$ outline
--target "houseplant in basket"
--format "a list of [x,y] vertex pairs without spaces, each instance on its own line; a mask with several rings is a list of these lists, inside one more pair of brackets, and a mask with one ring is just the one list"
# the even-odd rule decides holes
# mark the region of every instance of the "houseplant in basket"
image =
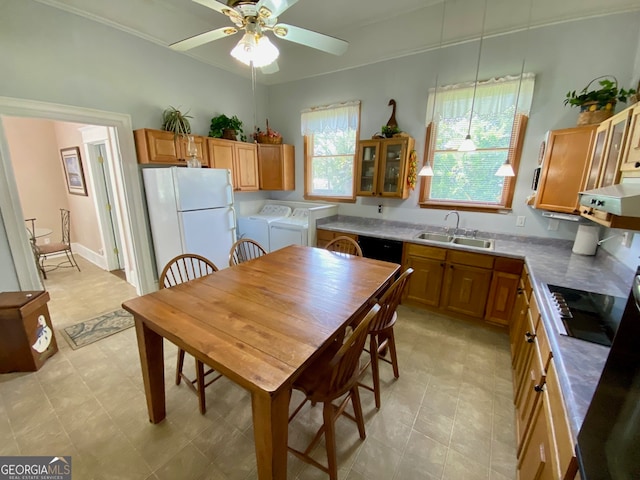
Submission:
[[163,117],[162,130],[173,132],[176,135],[187,135],[191,133],[191,129],[189,119],[192,118],[187,112],[183,114],[179,109],[169,106],[163,113]]
[[242,142],[246,140],[246,137],[243,132],[243,124],[241,120],[239,120],[237,116],[229,117],[223,114],[211,118],[209,137],[222,138],[233,140],[237,140],[236,136],[240,134]]
[[[626,103],[627,96],[636,93],[633,89],[626,90],[618,87],[618,83],[616,78],[612,76],[602,76],[591,80],[583,90],[578,93],[574,90],[567,93],[563,104],[581,108],[578,120],[578,125],[584,125],[602,122],[614,114],[615,106],[618,101]],[[601,88],[595,89],[590,89],[596,80]]]
[[256,130],[253,135],[254,140],[258,143],[265,144],[282,144],[283,141],[282,136],[280,133],[274,130],[269,127],[268,119],[266,121],[267,126],[266,131],[261,131],[259,127],[256,127]]

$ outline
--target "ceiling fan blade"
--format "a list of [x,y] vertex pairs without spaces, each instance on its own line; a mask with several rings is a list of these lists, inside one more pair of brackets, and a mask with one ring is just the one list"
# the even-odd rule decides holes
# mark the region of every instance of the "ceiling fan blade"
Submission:
[[230,8],[224,3],[219,2],[215,0],[191,0],[194,1],[194,2],[224,14],[224,10],[229,10]]
[[237,33],[237,29],[233,27],[224,27],[193,36],[181,41],[171,44],[169,47],[174,50],[179,51],[185,51],[213,41]]
[[345,53],[348,47],[348,42],[337,38],[322,34],[306,29],[286,24],[280,23],[273,27],[273,31],[276,36],[280,38],[336,55],[341,55]]
[[270,13],[270,17],[277,17],[293,5],[299,1],[297,0],[260,0],[256,5],[258,13],[262,7],[266,7]]
[[261,72],[264,74],[271,74],[276,73],[279,71],[279,67],[277,61],[273,61],[272,63],[263,67],[261,67]]

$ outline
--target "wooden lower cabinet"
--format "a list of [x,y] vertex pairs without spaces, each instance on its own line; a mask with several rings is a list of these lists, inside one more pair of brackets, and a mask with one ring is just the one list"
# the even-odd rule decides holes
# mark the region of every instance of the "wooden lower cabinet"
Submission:
[[491,270],[484,268],[458,264],[448,263],[445,268],[444,288],[441,300],[441,305],[445,310],[462,314],[481,319],[484,315],[492,274]]
[[551,423],[551,415],[549,407],[548,393],[544,390],[540,395],[534,409],[526,438],[518,460],[517,475],[518,480],[557,480],[561,478],[557,464],[557,452],[553,438],[553,427]]
[[447,251],[444,249],[433,247],[420,246],[413,244],[406,244],[405,249],[406,253],[404,262],[405,268],[413,268],[414,272],[406,288],[405,294],[405,298],[411,302],[433,307],[438,307],[440,304],[440,298],[442,289],[446,255]]
[[[518,463],[518,479],[523,480],[545,479],[554,480],[574,480],[577,471],[573,440],[551,349],[535,296],[531,294],[528,307],[514,313],[510,327],[511,346],[513,358],[514,398],[516,414],[516,432]],[[520,302],[521,308],[525,303],[526,294],[524,278],[527,274],[525,268],[521,280],[522,292]]]
[[351,238],[357,241],[358,237],[356,234],[354,234],[339,232],[318,228],[316,231],[316,246],[319,248],[325,248],[328,243],[335,238],[341,236],[346,236]]
[[489,322],[505,326],[509,325],[518,294],[518,288],[523,267],[523,261],[519,259],[501,257],[497,257],[494,264],[494,268],[485,315],[485,319]]

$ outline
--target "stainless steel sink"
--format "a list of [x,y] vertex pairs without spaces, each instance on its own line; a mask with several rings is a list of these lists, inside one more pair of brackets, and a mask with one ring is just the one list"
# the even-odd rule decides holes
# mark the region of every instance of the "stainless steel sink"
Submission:
[[436,242],[448,243],[452,241],[454,237],[450,235],[444,234],[424,232],[419,234],[415,237],[416,239],[425,240],[429,241]]
[[463,237],[455,237],[452,241],[453,244],[463,245],[464,246],[485,249],[493,249],[493,239],[486,239]]
[[443,233],[422,232],[414,237],[416,240],[420,240],[431,243],[448,244],[453,244],[483,250],[494,250],[494,240],[490,239],[458,236],[455,236]]

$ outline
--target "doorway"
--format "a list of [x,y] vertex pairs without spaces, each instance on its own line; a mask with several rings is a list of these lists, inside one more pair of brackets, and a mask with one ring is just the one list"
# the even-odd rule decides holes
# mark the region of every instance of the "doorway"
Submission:
[[[128,115],[63,105],[0,97],[0,118],[7,116],[35,118],[103,126],[111,130],[118,155],[111,170],[116,188],[114,198],[120,198],[122,218],[118,223],[122,228],[121,236],[124,240],[123,250],[130,252],[131,264],[127,273],[138,294],[149,293],[157,288],[153,267],[150,238],[147,230],[142,192],[133,142],[131,120]],[[8,245],[9,251],[0,255],[0,264],[9,274],[3,286],[5,290],[41,290],[42,284],[31,251],[24,223],[24,218],[11,160],[11,156],[4,129],[0,121],[0,190],[5,192],[0,198],[0,208],[5,229],[0,232],[0,244]],[[7,238],[2,238],[5,231]]]

